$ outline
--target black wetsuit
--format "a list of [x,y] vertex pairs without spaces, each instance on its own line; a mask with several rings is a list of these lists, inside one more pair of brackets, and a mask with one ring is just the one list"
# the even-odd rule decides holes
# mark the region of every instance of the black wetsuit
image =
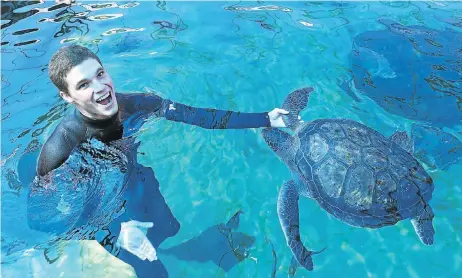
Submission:
[[[110,119],[101,121],[88,119],[76,110],[65,118],[56,128],[41,150],[38,161],[37,170],[37,175],[42,176],[57,168],[63,164],[77,145],[88,138],[95,138],[106,143],[129,136],[138,130],[147,118],[151,116],[163,117],[169,120],[195,125],[208,129],[231,129],[269,127],[270,123],[267,112],[261,113],[244,113],[212,109],[196,108],[171,101],[152,94],[116,94],[119,107],[119,112]],[[113,246],[120,232],[120,223],[131,219],[146,222],[153,222],[154,226],[148,230],[147,237],[156,249],[161,242],[177,233],[180,227],[179,223],[172,214],[159,190],[159,184],[151,168],[146,167],[136,162],[135,168],[123,197],[125,201],[125,213],[113,221],[106,229],[107,233],[98,233],[95,239],[99,241],[108,251],[114,254]],[[143,261],[127,251],[122,249],[117,251],[115,255],[120,259],[134,267],[138,277],[168,277],[168,272],[159,260],[153,262]],[[33,228],[39,230],[47,230],[46,221],[38,221],[28,224]],[[136,145],[132,153],[136,161]],[[85,220],[85,214],[80,217]]]
[[[244,113],[212,109],[196,108],[173,102],[152,94],[116,94],[120,112],[108,120],[92,120],[85,117],[77,110],[72,114],[67,116],[57,127],[45,144],[41,152],[38,163],[37,174],[42,176],[63,164],[75,147],[84,140],[93,137],[104,142],[109,142],[129,135],[137,131],[147,117],[154,116],[163,117],[169,120],[195,125],[208,129],[230,129],[260,127],[270,127],[268,113]],[[171,104],[175,109],[169,109]]]

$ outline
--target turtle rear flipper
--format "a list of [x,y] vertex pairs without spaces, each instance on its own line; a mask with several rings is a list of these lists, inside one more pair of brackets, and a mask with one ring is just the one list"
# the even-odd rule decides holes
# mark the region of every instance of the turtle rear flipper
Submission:
[[[292,180],[284,184],[281,189],[279,194],[277,206],[277,210],[279,218],[287,243],[290,248],[295,259],[292,260],[290,273],[295,273],[296,267],[299,265],[308,270],[313,270],[312,255],[323,251],[315,252],[307,250],[301,241],[299,227],[299,209],[298,205],[299,195],[296,188],[295,182]],[[294,264],[296,260],[298,264]]]
[[300,112],[307,106],[309,95],[314,89],[310,87],[308,88],[304,88],[294,91],[287,96],[284,101],[282,108],[283,109],[289,112],[289,114],[283,116],[283,120],[287,127],[292,128],[290,129],[295,130],[300,123],[298,116]]
[[434,233],[435,233],[432,221],[434,214],[430,206],[428,205],[427,205],[419,216],[417,216],[411,219],[411,223],[412,223],[417,234],[422,242],[426,245],[432,245],[434,240]]

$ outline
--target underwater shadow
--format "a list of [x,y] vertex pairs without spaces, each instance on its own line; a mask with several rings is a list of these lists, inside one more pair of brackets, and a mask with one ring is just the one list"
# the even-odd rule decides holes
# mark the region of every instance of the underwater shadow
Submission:
[[221,223],[208,228],[199,235],[187,241],[168,249],[159,249],[158,252],[163,254],[172,255],[181,260],[203,262],[211,261],[226,272],[227,272],[249,256],[249,250],[255,242],[255,238],[240,232],[236,232],[239,226],[239,215],[243,212],[238,210],[234,215],[226,224]]

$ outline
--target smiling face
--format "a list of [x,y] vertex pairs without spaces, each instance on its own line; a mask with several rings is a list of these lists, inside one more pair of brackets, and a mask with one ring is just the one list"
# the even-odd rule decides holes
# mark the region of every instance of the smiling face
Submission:
[[114,90],[114,86],[111,77],[105,71],[101,64],[97,60],[92,58],[88,58],[78,65],[72,68],[67,74],[65,78],[68,92],[60,91],[60,94],[63,99],[69,103],[74,104],[79,111],[85,116],[92,119],[106,119],[111,117],[117,113],[118,109],[118,105]]

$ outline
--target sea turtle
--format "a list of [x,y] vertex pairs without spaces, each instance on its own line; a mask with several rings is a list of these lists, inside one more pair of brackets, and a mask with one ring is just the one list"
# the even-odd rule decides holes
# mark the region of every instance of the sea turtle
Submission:
[[433,242],[434,230],[432,223],[434,214],[429,204],[434,188],[433,181],[416,159],[411,155],[413,150],[411,141],[405,132],[396,131],[389,139],[372,129],[355,121],[346,119],[320,119],[305,123],[298,120],[298,113],[306,107],[312,88],[303,88],[293,92],[286,97],[282,107],[290,113],[282,119],[294,132],[293,136],[279,129],[273,128],[266,128],[261,131],[266,142],[291,171],[293,179],[285,183],[280,190],[277,205],[278,216],[288,245],[293,254],[290,270],[293,274],[299,265],[309,270],[313,270],[312,254],[320,253],[306,250],[300,238],[298,198],[302,196],[313,199],[325,210],[341,221],[356,227],[378,228],[395,224],[401,220],[410,218],[416,232],[423,243],[430,246]]
[[462,111],[460,103],[460,96],[462,92],[462,85],[460,85],[462,52],[461,48],[462,34],[449,28],[442,30],[431,29],[424,26],[413,25],[407,26],[390,19],[381,19],[377,21],[387,27],[380,30],[363,32],[354,37],[349,55],[351,74],[340,84],[355,101],[360,101],[366,97],[372,100],[388,112],[416,121],[429,122],[432,126],[445,127],[452,127],[462,124]]

